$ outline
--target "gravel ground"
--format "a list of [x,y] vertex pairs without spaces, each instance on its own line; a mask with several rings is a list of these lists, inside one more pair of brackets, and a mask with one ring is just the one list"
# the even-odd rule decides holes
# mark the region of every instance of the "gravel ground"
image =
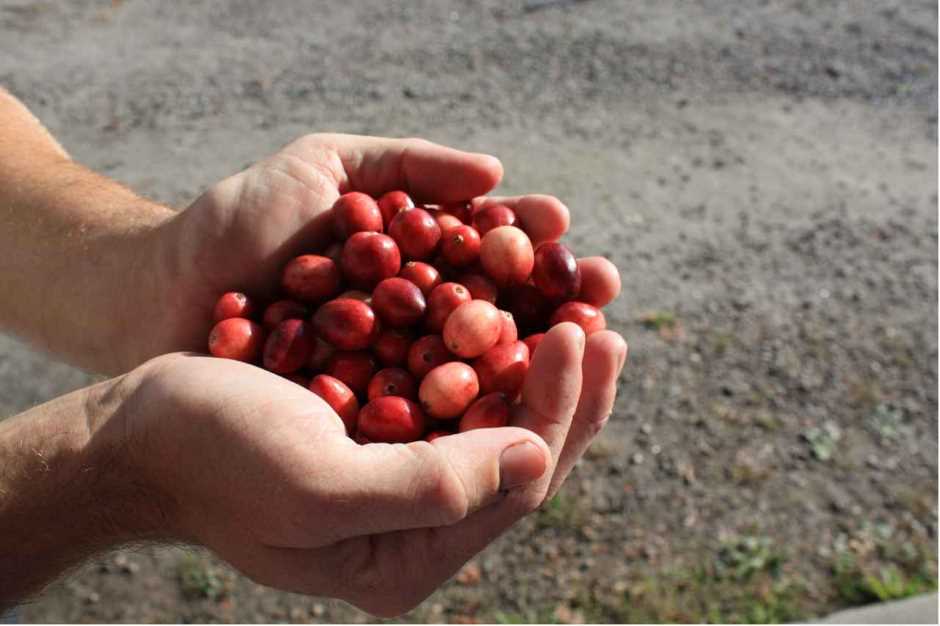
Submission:
[[[175,3],[115,2],[0,2],[0,80],[39,114],[76,158],[164,202],[183,208],[203,188],[308,131],[327,130],[425,138],[499,155],[508,171],[501,191],[554,193],[573,209],[570,243],[578,252],[608,255],[622,271],[625,293],[609,309],[608,322],[632,343],[613,420],[556,500],[496,543],[407,619],[421,621],[795,621],[847,606],[937,588],[937,5],[929,1],[594,1],[258,3],[244,1]],[[53,587],[23,610],[29,621],[363,621],[369,618],[341,603],[276,592],[244,580],[204,553],[144,546],[100,559]],[[88,382],[91,378],[0,335],[0,414],[12,414]]]

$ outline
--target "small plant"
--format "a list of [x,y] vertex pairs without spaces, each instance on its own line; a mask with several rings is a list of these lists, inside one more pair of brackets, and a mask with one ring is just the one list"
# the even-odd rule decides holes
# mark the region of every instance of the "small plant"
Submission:
[[645,314],[640,317],[640,321],[644,327],[651,330],[662,331],[665,329],[674,329],[678,323],[678,320],[674,313],[667,311],[653,311]]
[[726,542],[720,547],[715,562],[716,574],[720,577],[740,581],[746,581],[759,572],[767,572],[773,575],[777,575],[784,558],[773,550],[769,538],[746,536]]
[[216,600],[224,596],[227,592],[227,586],[224,580],[212,566],[203,558],[196,554],[188,553],[181,558],[177,565],[177,575],[181,591],[187,599],[203,599]]
[[802,436],[809,445],[812,453],[814,457],[821,461],[827,461],[831,459],[835,452],[837,442],[841,439],[841,431],[835,423],[831,422],[827,422],[821,427],[813,427],[804,432]]
[[559,492],[545,504],[538,512],[536,519],[536,524],[539,529],[548,528],[574,529],[580,527],[583,522],[583,511],[574,498]]

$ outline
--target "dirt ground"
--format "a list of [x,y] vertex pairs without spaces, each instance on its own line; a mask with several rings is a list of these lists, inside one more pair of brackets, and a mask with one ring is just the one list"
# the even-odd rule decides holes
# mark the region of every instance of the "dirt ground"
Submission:
[[[627,337],[632,349],[612,421],[558,498],[499,540],[405,620],[420,622],[788,621],[813,617],[841,607],[937,589],[937,5],[917,0],[728,2],[675,0],[294,2],[52,2],[0,1],[0,81],[32,107],[76,158],[164,202],[182,208],[206,186],[308,131],[325,130],[427,138],[500,156],[508,172],[501,192],[551,192],[573,209],[570,243],[580,253],[607,255],[623,272],[624,295],[608,309],[609,324]],[[181,548],[143,547],[99,558],[23,608],[21,618],[37,622],[269,621],[360,622],[370,618],[340,602],[281,593],[255,585],[204,553]],[[92,379],[0,335],[0,415],[13,414]]]

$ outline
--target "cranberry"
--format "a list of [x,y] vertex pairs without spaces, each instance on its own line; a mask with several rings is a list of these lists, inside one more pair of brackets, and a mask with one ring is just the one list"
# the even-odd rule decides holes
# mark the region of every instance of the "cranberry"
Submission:
[[501,316],[501,330],[497,344],[515,343],[518,339],[518,330],[513,317],[512,314],[507,311],[500,310],[499,312]]
[[437,430],[430,432],[425,436],[424,440],[430,442],[434,441],[435,439],[454,434],[450,432],[443,430]]
[[339,295],[337,299],[348,298],[359,300],[369,305],[372,297],[372,295],[364,291],[358,290],[347,290]]
[[473,299],[484,300],[496,305],[498,294],[498,290],[495,284],[488,278],[482,274],[476,273],[468,273],[461,276],[457,281],[468,289]]
[[382,332],[376,340],[372,347],[372,350],[382,364],[387,367],[404,365],[407,361],[408,353],[410,347],[413,339],[411,335],[408,331],[400,329],[389,329]]
[[279,300],[269,305],[264,311],[262,319],[262,324],[266,330],[272,330],[283,321],[287,319],[305,319],[310,315],[310,311],[307,306],[292,300]]
[[327,374],[340,380],[357,394],[365,394],[369,383],[376,369],[375,358],[368,351],[337,351],[332,357],[326,369]]
[[434,253],[441,237],[441,230],[434,218],[424,209],[415,208],[398,213],[391,221],[388,228],[388,234],[394,239],[405,258],[413,260],[422,260],[430,258]]
[[238,292],[227,292],[220,297],[215,306],[213,312],[213,321],[218,322],[226,319],[238,317],[243,318],[250,318],[254,311],[254,304],[245,294]]
[[413,400],[417,400],[417,384],[413,376],[405,370],[400,368],[386,368],[379,371],[374,375],[367,388],[368,400],[383,396],[396,396]]
[[428,297],[433,289],[441,283],[441,277],[439,272],[433,266],[423,262],[417,261],[410,261],[405,263],[398,275],[400,277],[410,281],[418,286],[424,296]]
[[529,349],[530,359],[534,357],[535,351],[537,347],[544,337],[546,333],[537,333],[527,336],[523,341]]
[[514,288],[505,294],[505,308],[513,314],[518,326],[522,328],[543,330],[546,326],[548,317],[551,313],[551,306],[548,301],[534,285],[525,284]]
[[308,388],[326,402],[341,419],[345,425],[347,434],[353,434],[356,430],[356,425],[359,412],[359,403],[353,391],[342,381],[332,376],[322,374],[314,377],[311,381]]
[[530,240],[524,232],[513,226],[500,226],[486,233],[482,240],[480,254],[481,264],[487,273],[500,288],[525,283],[532,271],[534,263],[534,254]]
[[314,338],[309,323],[298,319],[288,319],[281,322],[268,336],[265,345],[263,355],[263,364],[265,368],[273,372],[281,374],[289,373],[297,370],[305,365],[309,356]]
[[208,339],[208,345],[209,351],[213,356],[249,362],[254,362],[258,360],[261,354],[264,343],[264,332],[261,326],[254,322],[243,318],[228,318],[217,323],[210,332]]
[[572,322],[579,325],[584,331],[586,336],[606,328],[606,321],[603,312],[595,306],[582,302],[573,301],[567,302],[558,307],[550,318],[550,323],[552,326],[564,322]]
[[474,369],[467,364],[457,361],[451,361],[435,368],[428,373],[421,382],[419,389],[419,397],[422,406],[429,416],[440,419],[448,419],[457,417],[464,412],[477,395],[479,391],[479,383]]
[[473,215],[473,225],[482,237],[491,230],[500,226],[512,226],[516,224],[517,220],[515,212],[507,206],[502,204],[494,204],[482,208],[476,211]]
[[400,269],[401,257],[398,247],[392,238],[384,234],[372,232],[361,232],[353,235],[347,240],[344,246],[341,259],[341,266],[344,274],[354,285],[370,289],[381,280],[397,275]]
[[335,295],[339,291],[341,277],[338,266],[329,258],[317,255],[302,255],[291,260],[285,267],[281,277],[281,285],[286,293],[290,298],[304,302],[319,302]]
[[406,443],[420,439],[425,429],[426,419],[422,410],[416,403],[408,399],[394,396],[382,396],[369,401],[359,413],[358,424],[358,430],[368,442]]
[[441,253],[446,262],[453,267],[462,267],[472,264],[478,259],[481,245],[480,235],[472,226],[461,225],[445,232],[442,240]]
[[444,211],[436,211],[431,213],[441,230],[442,234],[446,234],[450,229],[464,225],[462,221],[452,214]]
[[471,224],[473,209],[470,201],[461,201],[459,202],[445,203],[440,206],[440,210],[451,214],[458,218],[462,223]]
[[346,240],[355,233],[364,231],[379,232],[383,231],[383,223],[382,214],[376,202],[369,195],[359,192],[351,192],[340,196],[333,207],[333,217],[334,233],[339,240]]
[[509,423],[511,412],[510,398],[505,393],[495,392],[481,396],[471,405],[460,419],[458,428],[459,432],[482,428],[503,427]]
[[330,301],[320,306],[312,318],[313,325],[318,335],[336,347],[343,350],[357,350],[366,348],[373,343],[380,331],[380,325],[372,308],[362,301],[349,298],[343,298]]
[[472,358],[482,354],[497,344],[502,328],[502,317],[498,309],[493,305],[483,300],[473,300],[457,307],[447,319],[444,327],[443,336],[445,344],[450,351],[463,358]]
[[387,229],[391,221],[396,214],[401,211],[412,208],[415,206],[410,197],[403,191],[389,191],[379,198],[377,203],[380,211],[385,228]]
[[565,246],[556,242],[548,242],[540,245],[535,252],[532,276],[534,284],[546,297],[552,300],[570,300],[578,296],[581,286],[581,272],[574,254]]
[[401,327],[414,325],[423,318],[427,306],[424,296],[419,288],[413,283],[403,278],[395,277],[383,280],[375,287],[372,297],[372,306],[381,319],[390,326]]
[[456,308],[463,304],[470,302],[472,298],[468,290],[463,286],[457,283],[447,282],[440,285],[433,290],[427,301],[427,312],[425,323],[428,329],[435,333],[441,333],[447,319]]
[[317,337],[313,342],[307,362],[307,366],[316,372],[324,371],[336,350],[332,345],[322,339]]
[[477,374],[481,392],[485,394],[497,391],[504,392],[513,397],[519,392],[524,381],[529,365],[529,350],[525,343],[519,341],[509,344],[500,344],[492,348],[473,361],[473,367]]
[[409,350],[407,360],[409,371],[419,380],[423,379],[429,371],[453,359],[453,355],[448,351],[440,335],[427,335],[420,338],[412,344]]

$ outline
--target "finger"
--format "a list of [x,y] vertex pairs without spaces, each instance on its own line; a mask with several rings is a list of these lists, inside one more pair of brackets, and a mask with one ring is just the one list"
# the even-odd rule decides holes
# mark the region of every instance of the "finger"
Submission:
[[587,340],[583,363],[583,382],[581,395],[564,446],[550,482],[548,497],[552,497],[590,444],[606,423],[613,408],[617,390],[617,381],[627,355],[627,344],[616,332],[606,330],[592,334]]
[[524,196],[508,197],[491,197],[477,198],[474,202],[474,210],[495,204],[504,204],[515,212],[520,226],[529,236],[534,246],[546,241],[554,241],[559,239],[568,229],[570,222],[570,213],[567,207],[553,196],[538,194]]
[[515,488],[547,475],[551,454],[545,442],[533,432],[519,428],[507,427],[474,430],[438,439],[431,443],[421,441],[405,445],[377,444],[344,447],[337,456],[336,470],[324,495],[324,484],[318,485],[317,494],[331,506],[331,541],[359,535],[381,533],[404,529],[451,525],[459,521],[495,500],[500,492]]
[[418,202],[453,202],[487,193],[498,184],[502,177],[503,171],[500,161],[491,155],[465,152],[420,139],[398,139],[338,134],[317,134],[304,137],[285,149],[319,166],[325,166],[336,180],[342,192],[359,191],[376,196],[392,190],[403,189]]
[[621,281],[619,273],[615,265],[604,257],[588,257],[577,260],[582,276],[582,284],[578,300],[600,307],[605,306],[618,297],[621,290]]

